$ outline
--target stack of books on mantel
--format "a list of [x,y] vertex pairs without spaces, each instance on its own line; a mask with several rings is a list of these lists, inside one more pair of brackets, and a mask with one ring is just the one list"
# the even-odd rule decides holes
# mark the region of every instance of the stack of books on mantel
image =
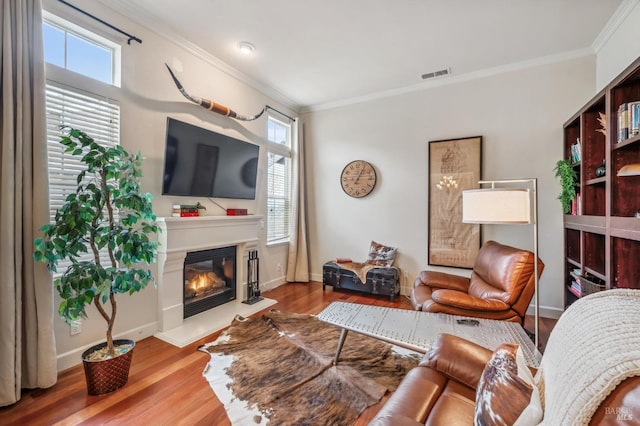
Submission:
[[200,215],[199,210],[197,205],[192,205],[174,204],[173,207],[172,217],[196,217]]

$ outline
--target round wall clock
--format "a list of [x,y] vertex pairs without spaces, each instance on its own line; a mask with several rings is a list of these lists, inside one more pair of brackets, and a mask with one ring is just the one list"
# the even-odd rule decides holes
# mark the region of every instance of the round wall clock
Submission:
[[377,177],[374,168],[369,162],[361,160],[356,160],[347,164],[342,171],[340,179],[342,188],[347,195],[356,198],[360,198],[369,194],[375,186]]

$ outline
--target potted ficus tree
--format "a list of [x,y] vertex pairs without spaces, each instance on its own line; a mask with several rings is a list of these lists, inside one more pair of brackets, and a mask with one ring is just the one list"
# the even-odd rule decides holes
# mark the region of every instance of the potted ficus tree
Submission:
[[127,382],[134,342],[130,340],[113,340],[112,334],[117,312],[116,294],[132,294],[143,289],[154,278],[148,267],[156,258],[158,244],[153,237],[159,232],[151,202],[151,195],[142,193],[140,185],[142,159],[139,153],[130,155],[122,146],[105,147],[96,142],[84,132],[73,128],[64,128],[60,143],[66,146],[65,152],[78,157],[83,167],[77,177],[77,191],[68,195],[63,205],[56,213],[54,223],[42,226],[43,237],[35,240],[35,259],[46,263],[50,272],[56,272],[61,261],[68,265],[53,281],[61,298],[59,313],[67,322],[87,317],[86,308],[92,303],[107,323],[106,342],[91,348],[83,353],[83,361],[89,394],[104,394],[119,388]]

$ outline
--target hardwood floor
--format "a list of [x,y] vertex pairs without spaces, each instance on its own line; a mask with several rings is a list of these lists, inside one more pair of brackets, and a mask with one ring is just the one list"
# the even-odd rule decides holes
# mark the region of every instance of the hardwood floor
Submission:
[[[201,374],[210,358],[208,354],[197,351],[199,345],[215,340],[217,332],[183,348],[179,348],[153,337],[139,341],[136,346],[128,383],[122,389],[107,395],[87,396],[83,370],[81,365],[60,372],[57,384],[50,389],[25,391],[21,400],[12,406],[0,408],[0,424],[41,425],[59,424],[64,425],[135,425],[142,424],[165,425],[229,425],[225,410]],[[412,309],[412,305],[406,297],[399,297],[393,303],[387,298],[372,297],[351,292],[333,291],[330,286],[323,292],[321,283],[314,282],[307,284],[287,284],[265,293],[264,296],[277,300],[277,304],[268,308],[291,312],[316,314],[333,301],[337,300],[399,308]],[[386,400],[388,395],[378,404],[366,410],[357,421],[356,425],[366,425]],[[540,325],[541,341],[544,347],[555,321],[543,318]],[[533,329],[532,318],[527,318],[526,325]]]

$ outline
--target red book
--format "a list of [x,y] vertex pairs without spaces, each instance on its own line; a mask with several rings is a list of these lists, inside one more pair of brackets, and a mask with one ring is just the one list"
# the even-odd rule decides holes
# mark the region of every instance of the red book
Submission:
[[172,216],[175,217],[198,217],[199,215],[200,214],[196,211],[197,212],[188,212],[172,213]]
[[227,215],[230,216],[240,216],[249,214],[247,209],[233,208],[228,208],[227,211]]
[[336,263],[351,263],[352,261],[352,259],[348,258],[336,258]]

